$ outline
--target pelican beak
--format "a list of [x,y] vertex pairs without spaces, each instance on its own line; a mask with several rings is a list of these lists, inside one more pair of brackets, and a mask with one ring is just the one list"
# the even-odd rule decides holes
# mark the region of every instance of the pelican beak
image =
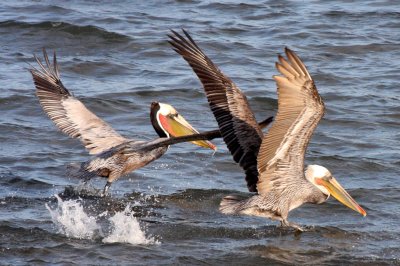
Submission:
[[[199,134],[199,132],[190,125],[180,114],[176,113],[177,114],[172,114],[165,116],[164,116],[160,114],[160,121],[165,129],[166,130],[167,130],[170,135],[176,137],[188,135]],[[217,147],[209,141],[204,140],[206,141],[192,141],[192,143],[205,148],[209,148],[215,151],[217,150]]]
[[332,177],[328,180],[321,178],[317,178],[315,179],[317,184],[320,185],[324,186],[330,193],[330,194],[343,204],[348,207],[359,213],[365,217],[367,214],[365,210],[348,194],[342,186],[338,183],[334,177]]

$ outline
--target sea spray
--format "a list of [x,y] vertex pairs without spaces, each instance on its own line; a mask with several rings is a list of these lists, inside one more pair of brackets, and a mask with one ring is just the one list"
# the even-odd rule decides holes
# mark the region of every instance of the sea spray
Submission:
[[130,206],[128,205],[123,212],[118,212],[113,216],[108,219],[112,223],[112,227],[109,235],[103,239],[103,243],[113,243],[117,242],[124,243],[129,243],[134,245],[141,244],[158,244],[160,243],[151,236],[146,237],[145,233],[145,229],[146,228],[142,229],[138,221],[130,210]]
[[[63,201],[58,195],[55,195],[57,202],[57,208],[51,208],[48,204],[44,204],[49,211],[53,222],[56,226],[59,233],[63,234],[69,237],[81,239],[94,239],[100,237],[104,243],[128,243],[134,245],[144,244],[146,245],[157,244],[161,243],[152,236],[146,236],[146,227],[140,224],[137,218],[133,216],[134,212],[130,211],[130,207],[129,203],[124,210],[113,215],[107,218],[108,214],[108,211],[92,216],[88,215],[85,211],[82,204],[82,200],[67,200]],[[106,217],[106,222],[109,226],[103,223],[100,223],[99,220],[104,220]]]
[[80,200],[70,200],[64,201],[57,195],[55,195],[57,202],[57,206],[55,209],[51,209],[47,203],[46,207],[49,211],[53,222],[57,227],[59,232],[69,237],[81,239],[92,239],[96,233],[100,233],[101,227],[96,223],[96,218],[90,216],[85,213],[82,205]]

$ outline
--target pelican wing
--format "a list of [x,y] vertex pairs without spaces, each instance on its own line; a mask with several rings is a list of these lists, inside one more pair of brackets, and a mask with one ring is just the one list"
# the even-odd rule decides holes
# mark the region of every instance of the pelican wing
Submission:
[[257,184],[257,188],[260,194],[264,194],[273,188],[279,187],[282,189],[290,182],[295,182],[299,178],[304,178],[304,156],[310,139],[318,123],[324,114],[324,104],[311,77],[302,61],[294,52],[287,48],[285,50],[288,60],[279,55],[279,62],[276,63],[276,67],[282,76],[273,76],[277,84],[278,98],[278,112],[275,121],[269,131],[263,139],[258,156],[258,162],[259,180]]
[[97,154],[116,146],[127,140],[110,127],[108,124],[86,108],[83,103],[74,97],[64,86],[61,81],[55,52],[54,55],[53,65],[51,65],[45,50],[43,50],[45,65],[35,56],[36,61],[39,65],[40,69],[32,68],[30,71],[33,77],[34,83],[36,87],[36,94],[43,109],[60,130],[71,137],[79,139],[84,145],[90,154]]
[[197,45],[187,32],[183,30],[185,37],[172,30],[173,35],[169,35],[171,44],[176,52],[182,56],[187,61],[202,83],[211,109],[218,123],[221,134],[235,161],[239,163],[245,170],[247,184],[250,191],[256,191],[256,184],[258,179],[257,166],[257,155],[262,139],[262,132],[256,121],[253,113],[250,108],[246,97],[242,92],[228,77],[224,75],[214,63],[209,59]]

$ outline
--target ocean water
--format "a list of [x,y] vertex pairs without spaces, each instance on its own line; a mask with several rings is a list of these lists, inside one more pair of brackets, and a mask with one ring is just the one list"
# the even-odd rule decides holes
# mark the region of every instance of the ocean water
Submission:
[[[213,2],[200,0],[150,1],[103,1],[2,1],[0,7],[0,265],[109,265],[222,264],[229,265],[286,264],[347,265],[400,265],[400,187],[399,183],[400,149],[400,81],[399,77],[400,39],[400,4],[395,1],[254,1],[250,4],[234,1]],[[64,167],[70,163],[85,161],[90,158],[80,143],[60,133],[42,110],[35,96],[33,83],[28,68],[35,64],[33,54],[41,55],[42,48],[57,52],[63,82],[87,107],[109,123],[123,135],[132,138],[151,139],[157,136],[149,122],[150,102],[157,101],[172,104],[193,126],[202,131],[217,128],[199,81],[186,62],[171,49],[166,34],[184,27],[212,59],[245,93],[258,120],[276,113],[276,88],[272,76],[278,73],[273,64],[286,46],[296,51],[306,64],[325,102],[327,110],[312,139],[306,156],[307,163],[325,165],[368,213],[365,218],[332,199],[321,205],[305,205],[290,213],[290,220],[305,226],[310,230],[299,235],[290,230],[279,229],[276,222],[256,217],[222,215],[218,210],[219,200],[231,193],[247,194],[243,171],[233,161],[222,140],[214,140],[219,150],[215,153],[187,143],[175,145],[160,159],[114,183],[111,189],[111,197],[103,199],[93,196],[106,182],[101,179],[93,180],[88,188],[82,188],[78,180],[67,178]]]

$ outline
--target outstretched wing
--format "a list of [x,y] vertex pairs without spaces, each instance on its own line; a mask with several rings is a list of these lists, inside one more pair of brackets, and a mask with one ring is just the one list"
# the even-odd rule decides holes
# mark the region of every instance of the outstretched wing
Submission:
[[322,100],[312,79],[305,66],[298,56],[287,47],[285,50],[288,60],[279,55],[279,63],[276,63],[276,67],[283,76],[274,76],[278,89],[278,112],[275,120],[269,131],[263,139],[258,156],[259,181],[257,187],[260,194],[265,194],[272,189],[285,189],[288,183],[295,182],[300,178],[304,178],[304,157],[310,139],[318,123],[323,116],[325,108]]
[[259,148],[261,144],[263,134],[255,119],[254,115],[250,108],[246,97],[238,87],[226,76],[217,67],[203,52],[197,45],[187,32],[183,30],[185,37],[172,30],[173,35],[169,35],[171,44],[176,52],[182,56],[187,61],[202,83],[211,109],[218,123],[221,134],[235,161],[239,163],[245,170],[247,184],[250,191],[256,191],[256,184],[258,179],[257,166],[257,156]]
[[74,97],[64,86],[61,81],[55,53],[54,54],[53,64],[52,66],[44,49],[43,51],[45,66],[35,55],[35,58],[40,68],[38,69],[34,68],[30,69],[36,88],[36,94],[43,109],[60,130],[66,134],[74,138],[78,138],[84,145],[90,154],[97,154],[109,149],[127,140],[110,127],[109,125],[86,108],[83,103]]

